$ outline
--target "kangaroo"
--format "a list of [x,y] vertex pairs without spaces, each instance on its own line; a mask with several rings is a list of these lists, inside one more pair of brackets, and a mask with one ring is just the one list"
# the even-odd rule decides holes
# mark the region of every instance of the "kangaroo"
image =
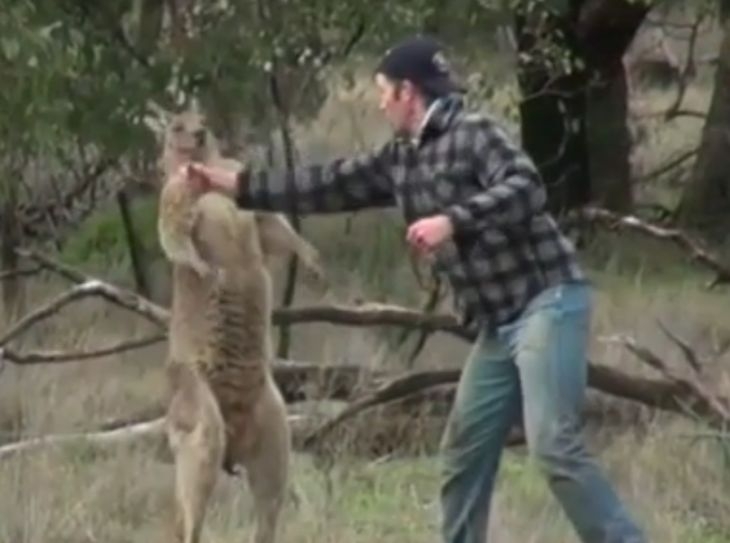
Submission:
[[192,110],[171,117],[165,131],[163,161],[164,181],[160,191],[158,230],[161,246],[172,267],[172,300],[167,367],[170,396],[165,427],[175,463],[176,540],[183,543],[199,543],[207,505],[221,469],[233,474],[243,465],[254,498],[256,522],[253,538],[254,543],[275,543],[281,510],[288,491],[291,438],[285,403],[274,381],[270,364],[274,356],[269,335],[272,305],[272,282],[266,264],[267,256],[289,252],[297,254],[316,277],[323,277],[316,249],[298,235],[280,215],[240,210],[228,197],[215,193],[203,193],[185,179],[180,166],[190,159],[210,163],[226,160],[219,155],[215,139],[205,125],[203,116]]

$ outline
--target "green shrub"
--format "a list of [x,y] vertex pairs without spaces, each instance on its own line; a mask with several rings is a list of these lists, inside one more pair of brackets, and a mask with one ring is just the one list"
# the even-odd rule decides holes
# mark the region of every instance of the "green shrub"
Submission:
[[[103,270],[114,268],[130,269],[130,256],[120,210],[115,204],[98,210],[85,220],[67,239],[61,251],[60,257],[66,263],[86,269]],[[157,202],[155,197],[140,198],[131,205],[131,211],[133,226],[141,246],[143,258],[154,258],[160,254],[156,228],[157,212]]]

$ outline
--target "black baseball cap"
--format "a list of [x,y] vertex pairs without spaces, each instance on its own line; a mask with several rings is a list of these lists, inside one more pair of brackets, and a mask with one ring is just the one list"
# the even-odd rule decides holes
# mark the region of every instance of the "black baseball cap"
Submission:
[[399,80],[408,80],[424,92],[434,96],[441,96],[456,92],[463,93],[467,90],[455,81],[449,63],[446,58],[443,45],[434,38],[426,35],[415,35],[404,39],[387,50],[377,67],[376,73],[381,73],[390,79]]

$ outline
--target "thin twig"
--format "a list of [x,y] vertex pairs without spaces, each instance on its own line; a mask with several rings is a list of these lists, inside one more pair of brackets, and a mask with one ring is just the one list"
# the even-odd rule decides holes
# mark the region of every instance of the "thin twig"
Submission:
[[16,251],[20,257],[33,261],[42,267],[57,274],[66,279],[74,283],[82,283],[92,279],[82,272],[70,266],[55,260],[39,252],[27,249],[19,248]]
[[687,57],[685,65],[682,71],[679,75],[678,91],[674,102],[667,111],[665,118],[669,120],[675,117],[680,110],[683,101],[688,87],[688,81],[695,70],[695,65],[694,58],[699,29],[705,17],[705,13],[699,12],[691,28],[687,52]]
[[660,166],[648,173],[640,177],[637,181],[640,182],[645,182],[659,177],[676,168],[685,162],[695,157],[699,152],[699,147],[695,148],[684,152],[675,158]]
[[697,374],[701,373],[702,368],[698,358],[694,351],[691,347],[688,342],[680,338],[670,330],[669,330],[667,326],[662,323],[660,319],[657,319],[657,324],[662,331],[681,351],[686,362]]
[[36,275],[43,269],[38,266],[30,268],[24,268],[13,270],[8,270],[0,272],[0,281],[11,279],[18,277],[26,277]]
[[707,113],[702,111],[686,109],[679,109],[672,113],[671,118],[667,118],[667,110],[643,111],[638,111],[632,115],[639,119],[657,119],[661,118],[668,121],[674,120],[680,117],[686,117],[695,118],[699,120],[703,120],[707,118]]
[[688,414],[693,413],[707,419],[712,423],[727,427],[730,423],[730,405],[725,398],[721,398],[710,391],[701,383],[695,379],[690,379],[674,374],[663,360],[648,348],[637,343],[635,339],[625,336],[619,336],[609,339],[623,345],[639,359],[659,371],[680,390],[684,391],[681,396],[683,404]]

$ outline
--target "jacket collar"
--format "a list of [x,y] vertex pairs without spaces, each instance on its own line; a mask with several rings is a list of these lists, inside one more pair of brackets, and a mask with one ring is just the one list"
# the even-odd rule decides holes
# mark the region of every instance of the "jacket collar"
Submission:
[[412,139],[412,143],[416,146],[420,145],[429,138],[436,136],[444,132],[452,123],[456,115],[462,111],[464,102],[462,96],[458,94],[453,94],[436,99],[430,106],[425,115],[420,130]]

